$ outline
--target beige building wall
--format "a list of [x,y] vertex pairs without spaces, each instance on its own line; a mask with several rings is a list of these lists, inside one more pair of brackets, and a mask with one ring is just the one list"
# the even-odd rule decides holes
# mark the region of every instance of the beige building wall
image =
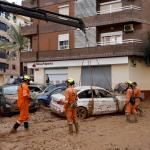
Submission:
[[144,90],[150,90],[150,66],[147,66],[144,61],[140,59],[136,59],[136,61],[134,58],[134,66],[133,64],[133,60],[130,59],[130,63],[129,68],[130,69],[129,76],[132,81],[136,81],[141,89]]
[[112,88],[114,88],[116,84],[121,83],[119,82],[124,82],[128,80],[129,80],[129,65],[127,64],[122,64],[118,65],[112,65],[111,71],[112,77]]
[[40,84],[44,84],[44,78],[45,80],[44,75],[44,69],[42,68],[43,69],[34,70],[34,82]]
[[3,80],[4,82],[4,76],[2,75],[0,75],[0,85],[3,85],[4,84]]
[[81,67],[68,67],[68,76],[69,78],[73,78],[78,86],[79,85],[80,85],[81,80],[80,82],[81,78]]

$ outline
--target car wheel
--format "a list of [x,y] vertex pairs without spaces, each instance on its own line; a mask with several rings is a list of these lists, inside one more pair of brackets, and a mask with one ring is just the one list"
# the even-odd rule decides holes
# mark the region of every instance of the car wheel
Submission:
[[4,114],[4,110],[3,106],[0,106],[0,115],[3,115]]
[[87,114],[88,116],[86,108],[82,107],[78,107],[77,110],[77,116],[79,119],[83,119],[87,118]]

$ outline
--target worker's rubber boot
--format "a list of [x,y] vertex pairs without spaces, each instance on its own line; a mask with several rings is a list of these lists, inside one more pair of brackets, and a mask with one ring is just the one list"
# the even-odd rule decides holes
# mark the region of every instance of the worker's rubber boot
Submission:
[[79,125],[76,121],[76,123],[74,123],[76,134],[80,133],[79,132]]
[[73,135],[73,124],[69,124],[68,127],[69,125],[69,134],[72,135]]
[[126,115],[126,121],[130,123],[131,123],[130,116],[131,115]]
[[136,113],[135,115],[134,113],[134,122],[137,123],[138,121],[138,119],[136,118],[138,118]]
[[24,126],[25,130],[28,130],[29,128],[29,123],[28,122],[24,122]]
[[17,122],[16,122],[10,132],[10,134],[15,133],[17,132],[17,128],[21,125]]

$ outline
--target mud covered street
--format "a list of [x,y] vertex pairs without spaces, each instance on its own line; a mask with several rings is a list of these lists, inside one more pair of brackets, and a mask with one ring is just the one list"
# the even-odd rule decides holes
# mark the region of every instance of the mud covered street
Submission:
[[126,123],[124,115],[120,114],[110,115],[97,116],[89,118],[79,122],[80,124],[80,134],[71,136],[67,134],[67,126],[65,118],[58,117],[48,111],[41,110],[35,113],[31,113],[30,127],[30,131],[25,131],[22,125],[16,134],[8,134],[11,128],[17,119],[17,115],[10,117],[6,117],[0,118],[0,150],[150,150],[150,101],[145,101],[143,105],[144,111],[143,117],[139,117],[138,123]]

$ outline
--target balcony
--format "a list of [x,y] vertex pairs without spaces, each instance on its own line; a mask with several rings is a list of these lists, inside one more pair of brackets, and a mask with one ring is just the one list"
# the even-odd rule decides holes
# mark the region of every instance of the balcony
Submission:
[[101,26],[106,25],[119,23],[132,22],[143,22],[142,13],[141,8],[137,6],[132,5],[128,5],[130,6],[119,7],[112,10],[107,10],[99,11],[97,12],[97,16],[93,16],[85,18],[84,19],[86,26]]
[[38,59],[37,56],[37,52],[33,52],[23,53],[21,55],[21,61],[24,62],[31,62],[42,61],[46,61],[65,60],[82,59],[91,58],[110,57],[132,56],[136,56],[143,57],[144,55],[142,48],[141,50],[142,44],[138,42],[130,42],[126,43],[114,45],[109,45],[86,48],[78,48],[74,49],[64,50],[58,51],[60,50],[54,50],[39,52],[38,55]]
[[124,39],[126,40],[117,41],[113,41],[99,42],[97,44],[98,46],[102,46],[115,45],[124,44],[137,43],[142,43],[142,40],[138,39]]
[[21,34],[24,36],[28,36],[37,34],[37,25],[28,25],[30,26],[25,26],[21,28]]

